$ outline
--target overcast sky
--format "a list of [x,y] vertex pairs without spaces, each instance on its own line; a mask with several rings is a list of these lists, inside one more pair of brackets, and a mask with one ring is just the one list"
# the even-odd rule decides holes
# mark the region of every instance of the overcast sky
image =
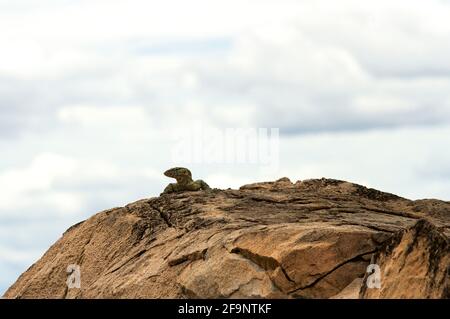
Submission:
[[413,199],[430,198],[450,199],[450,19],[450,1],[342,1],[256,0],[198,1],[169,0],[163,1],[135,0],[0,0],[0,292],[4,291],[25,270],[70,226],[102,210],[159,194],[170,180],[161,173],[174,165],[188,165],[173,154],[177,142],[174,131],[191,136],[199,126],[225,131],[229,128],[279,128],[279,142],[275,148],[278,158],[273,170],[262,170],[260,163],[194,163],[190,166],[195,178],[202,178],[215,188],[236,188],[245,183],[271,180],[286,176],[294,180],[325,177],[348,180]]

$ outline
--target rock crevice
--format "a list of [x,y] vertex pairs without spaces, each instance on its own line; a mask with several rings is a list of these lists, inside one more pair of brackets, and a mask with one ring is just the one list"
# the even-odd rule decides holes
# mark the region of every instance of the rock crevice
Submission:
[[[412,201],[401,197],[347,182],[329,179],[316,179],[292,183],[287,177],[276,181],[246,185],[237,190],[213,190],[165,194],[159,197],[144,199],[128,205],[101,212],[69,228],[55,244],[6,291],[4,298],[312,298],[449,298],[448,274],[449,270],[450,202],[434,200]],[[378,265],[381,272],[381,289],[367,288],[367,266],[371,263]],[[81,267],[81,287],[68,289],[66,267],[75,264]]]

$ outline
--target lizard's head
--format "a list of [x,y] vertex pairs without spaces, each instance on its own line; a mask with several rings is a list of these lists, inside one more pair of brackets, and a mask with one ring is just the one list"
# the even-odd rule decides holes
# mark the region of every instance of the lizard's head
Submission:
[[175,167],[170,169],[165,172],[164,173],[165,176],[176,179],[178,183],[182,183],[192,181],[192,175],[190,171],[186,168],[179,167]]

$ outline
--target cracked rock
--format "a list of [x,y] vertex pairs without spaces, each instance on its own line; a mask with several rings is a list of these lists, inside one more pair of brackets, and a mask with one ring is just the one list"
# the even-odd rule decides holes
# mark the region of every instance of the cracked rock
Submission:
[[[98,213],[88,219],[69,228],[55,244],[21,276],[5,293],[4,298],[449,298],[448,274],[449,270],[450,203],[436,200],[413,201],[380,191],[343,181],[328,179],[315,179],[293,182],[285,177],[276,181],[244,185],[238,190],[219,190],[175,193],[140,201]],[[374,263],[380,266],[382,289],[367,289],[367,267]],[[79,265],[81,273],[81,288],[67,289],[68,265]]]

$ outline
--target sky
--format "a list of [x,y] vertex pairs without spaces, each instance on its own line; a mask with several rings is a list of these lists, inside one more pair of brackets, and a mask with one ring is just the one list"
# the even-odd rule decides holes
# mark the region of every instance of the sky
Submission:
[[[450,1],[382,0],[376,2],[305,0],[150,1],[146,0],[0,0],[0,294],[6,289],[59,238],[67,228],[99,211],[158,195],[171,180],[161,173],[173,166],[189,166],[195,178],[202,178],[215,188],[236,188],[247,183],[289,177],[292,181],[325,177],[346,180],[414,199],[427,198],[450,199]],[[227,160],[226,135],[235,132],[231,146],[248,141],[251,149],[259,152],[240,161],[235,158]]]

